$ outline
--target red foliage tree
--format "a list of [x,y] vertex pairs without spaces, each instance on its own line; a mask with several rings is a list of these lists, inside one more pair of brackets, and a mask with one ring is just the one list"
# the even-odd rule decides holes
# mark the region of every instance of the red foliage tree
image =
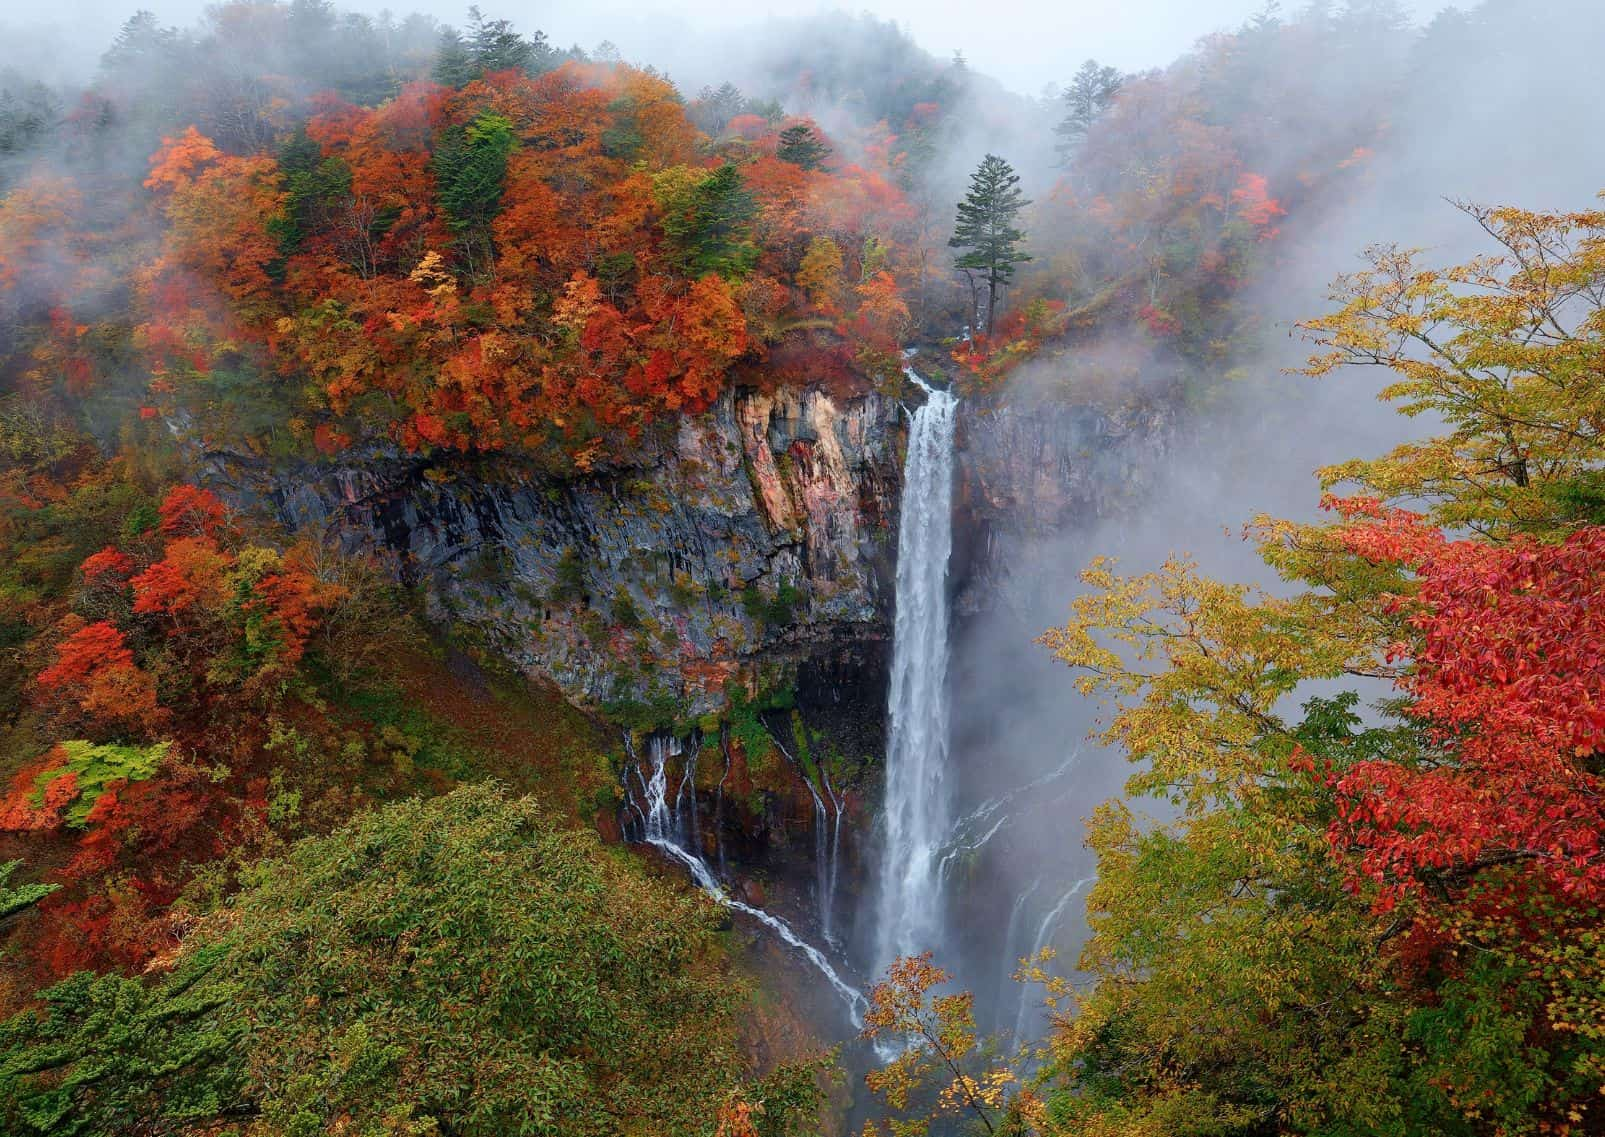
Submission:
[[110,622],[102,621],[75,627],[69,622],[69,635],[58,645],[56,662],[39,674],[36,685],[50,698],[81,716],[87,725],[114,731],[148,732],[156,728],[166,716],[158,705],[154,678],[137,666],[122,632]]
[[224,506],[216,496],[207,490],[190,485],[184,484],[175,487],[167,493],[160,507],[161,531],[168,536],[214,536],[224,518]]
[[1344,530],[1348,547],[1373,561],[1401,563],[1415,571],[1417,594],[1395,599],[1420,641],[1395,647],[1396,655],[1412,655],[1416,666],[1400,683],[1411,699],[1409,712],[1425,725],[1432,752],[1423,763],[1366,761],[1335,780],[1340,816],[1330,835],[1337,849],[1359,853],[1362,871],[1383,886],[1384,903],[1408,894],[1426,897],[1464,885],[1482,868],[1510,865],[1509,880],[1536,878],[1543,888],[1591,905],[1605,900],[1605,557],[1605,528],[1583,528],[1558,545],[1520,539],[1504,545],[1451,539],[1405,511],[1347,508],[1372,513]]

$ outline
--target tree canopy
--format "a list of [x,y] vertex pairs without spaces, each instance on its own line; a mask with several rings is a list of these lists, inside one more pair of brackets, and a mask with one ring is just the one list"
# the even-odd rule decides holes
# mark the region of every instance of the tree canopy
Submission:
[[[701,1134],[741,1082],[734,1032],[745,989],[721,962],[708,901],[694,894],[670,895],[588,834],[547,826],[531,801],[482,785],[386,807],[247,871],[241,891],[193,930],[167,974],[153,981],[82,973],[44,993],[42,1006],[0,1025],[0,1110],[7,1132],[53,1134],[172,1132],[489,1134]],[[796,1118],[779,1107],[786,1075],[749,1095],[770,1102],[762,1133],[782,1135]]]

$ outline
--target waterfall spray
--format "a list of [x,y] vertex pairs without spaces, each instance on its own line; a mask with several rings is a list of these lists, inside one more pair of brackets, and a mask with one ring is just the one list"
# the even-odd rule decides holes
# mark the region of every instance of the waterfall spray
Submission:
[[912,414],[905,464],[898,551],[893,660],[890,696],[890,737],[886,761],[885,840],[880,873],[876,930],[875,966],[877,973],[897,958],[936,946],[944,918],[937,857],[947,837],[949,808],[945,772],[948,744],[948,703],[945,689],[949,654],[946,584],[952,534],[951,512],[956,398],[947,391],[932,389],[910,368],[904,373],[928,394],[925,403]]
[[[1097,878],[1089,876],[1076,881],[1047,913],[1040,924],[1028,958],[1034,960],[1048,944],[1052,933],[1057,929],[1059,921],[1070,901]],[[1017,1046],[1022,1046],[1028,1018],[1033,1006],[1029,987],[1022,986],[1014,1031]]]

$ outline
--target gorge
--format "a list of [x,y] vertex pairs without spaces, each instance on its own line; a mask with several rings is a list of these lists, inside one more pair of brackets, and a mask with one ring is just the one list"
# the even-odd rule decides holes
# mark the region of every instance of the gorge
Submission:
[[[1605,211],[1597,208],[1605,7],[1572,0],[1337,0],[1225,13],[1227,0],[1119,22],[1204,35],[1182,53],[1073,60],[1117,15],[1054,9],[953,25],[953,53],[874,13],[803,12],[701,38],[585,5],[554,8],[541,31],[481,9],[384,14],[334,0],[222,0],[182,26],[141,10],[107,42],[51,52],[0,13],[0,1132],[27,1137],[1155,1137],[1587,1137],[1605,1116],[1605,671]],[[1022,65],[986,75],[985,37],[1004,36]],[[562,47],[582,17],[626,38]]]

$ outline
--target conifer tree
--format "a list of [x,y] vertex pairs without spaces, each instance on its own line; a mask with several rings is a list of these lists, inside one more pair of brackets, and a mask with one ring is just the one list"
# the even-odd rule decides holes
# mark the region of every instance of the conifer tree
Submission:
[[783,129],[779,135],[776,155],[780,159],[806,170],[818,169],[825,159],[829,157],[831,150],[808,124],[800,123]]
[[984,321],[986,333],[991,333],[999,290],[1011,282],[1015,265],[1033,259],[1019,248],[1025,235],[1015,224],[1019,212],[1029,202],[1018,187],[1020,179],[1006,160],[988,153],[973,175],[966,199],[958,204],[955,231],[949,242],[951,247],[969,250],[956,257],[955,267],[966,274],[975,289],[984,284],[987,296]]
[[1056,146],[1062,165],[1067,164],[1070,157],[1096,120],[1107,108],[1122,85],[1123,78],[1115,68],[1099,65],[1094,59],[1085,61],[1063,93],[1065,116],[1054,130],[1061,137]]

